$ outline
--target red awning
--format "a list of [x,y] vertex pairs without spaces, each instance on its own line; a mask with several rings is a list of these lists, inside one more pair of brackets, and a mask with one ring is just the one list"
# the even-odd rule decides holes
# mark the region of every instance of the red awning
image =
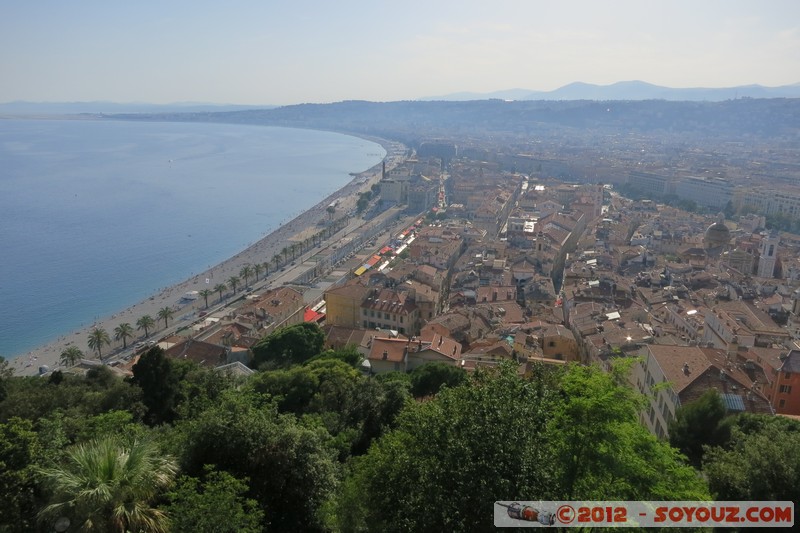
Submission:
[[325,314],[317,312],[307,307],[304,312],[304,322],[319,322],[325,318]]

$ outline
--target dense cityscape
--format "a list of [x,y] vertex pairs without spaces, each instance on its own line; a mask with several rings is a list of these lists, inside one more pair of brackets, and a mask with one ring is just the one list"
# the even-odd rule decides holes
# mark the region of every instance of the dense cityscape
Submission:
[[[800,446],[800,233],[800,200],[797,132],[797,100],[744,100],[720,104],[682,103],[553,103],[530,112],[561,114],[551,123],[517,117],[507,122],[441,122],[438,126],[374,119],[394,104],[349,103],[214,115],[98,117],[92,119],[163,119],[259,123],[335,129],[380,140],[388,152],[382,165],[357,175],[349,189],[295,222],[283,248],[202,289],[172,294],[156,316],[144,315],[109,330],[95,326],[86,346],[66,346],[56,367],[41,366],[36,376],[12,376],[5,363],[0,389],[0,477],[6,498],[0,509],[1,530],[56,530],[140,531],[349,531],[490,530],[494,500],[664,500],[797,501]],[[64,481],[76,472],[59,465],[103,460],[90,454],[115,454],[114,446],[149,463],[149,491],[124,493],[100,505]],[[422,106],[449,114],[491,116],[496,103],[439,103]],[[694,123],[693,114],[721,116],[734,126],[715,136],[708,122]],[[665,105],[675,112],[673,123],[651,127]],[[597,106],[622,110],[612,122],[595,116]],[[767,131],[764,109],[784,116]],[[337,121],[343,105],[353,113],[349,122]],[[141,513],[115,511],[135,504]]]

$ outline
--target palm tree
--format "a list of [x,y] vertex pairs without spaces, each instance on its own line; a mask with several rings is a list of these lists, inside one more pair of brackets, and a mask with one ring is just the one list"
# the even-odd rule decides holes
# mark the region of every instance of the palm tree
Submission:
[[245,281],[245,285],[248,286],[248,279],[250,275],[252,275],[253,271],[252,266],[248,265],[243,266],[240,271],[239,276],[243,277]]
[[220,283],[216,285],[215,286],[213,290],[219,293],[219,296],[220,302],[222,301],[223,293],[227,289],[227,285],[224,283]]
[[289,247],[285,247],[281,249],[280,254],[284,257],[283,262],[285,262],[289,259],[288,258],[290,251]]
[[155,322],[153,318],[149,315],[145,315],[140,318],[136,321],[137,330],[144,330],[145,334],[145,337],[148,337],[148,329],[155,327]]
[[236,288],[240,281],[240,278],[237,276],[230,276],[227,281],[230,286],[232,287],[234,296],[236,293]]
[[114,336],[115,340],[123,340],[123,349],[127,348],[126,339],[133,336],[133,327],[128,323],[122,323],[115,328],[114,332]]
[[84,356],[83,352],[76,346],[73,345],[66,348],[60,355],[60,363],[65,367],[71,367],[77,365]]
[[208,302],[208,297],[214,293],[209,289],[204,289],[200,291],[199,290],[199,295],[203,297],[204,298],[206,310],[209,307]]
[[39,512],[39,520],[45,524],[50,523],[58,517],[67,517],[74,525],[75,530],[97,532],[119,532],[136,531],[165,532],[169,529],[166,515],[151,505],[172,483],[177,473],[176,463],[171,457],[162,455],[152,442],[135,441],[126,447],[113,435],[104,438],[75,446],[68,451],[65,463],[46,468],[36,468],[51,491],[50,503]]
[[165,330],[168,326],[168,320],[174,317],[174,311],[169,307],[163,307],[158,311],[157,316],[159,320],[163,319],[165,322]]
[[110,339],[108,334],[105,329],[101,328],[95,327],[89,335],[87,343],[90,349],[97,352],[99,358],[101,359],[101,352],[103,345],[110,345]]
[[277,255],[273,256],[272,261],[275,265],[275,271],[277,271],[281,262],[281,258],[280,254],[275,254]]
[[253,271],[256,279],[256,283],[258,282],[260,273],[264,271],[264,267],[261,263],[257,263],[253,265]]

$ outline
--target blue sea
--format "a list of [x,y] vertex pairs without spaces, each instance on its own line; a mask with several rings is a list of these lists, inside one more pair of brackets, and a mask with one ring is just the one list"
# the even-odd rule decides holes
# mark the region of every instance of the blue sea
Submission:
[[0,355],[10,359],[130,305],[229,258],[351,181],[350,173],[361,172],[379,163],[387,153],[380,145],[362,139],[329,132],[241,125],[75,120],[0,120]]

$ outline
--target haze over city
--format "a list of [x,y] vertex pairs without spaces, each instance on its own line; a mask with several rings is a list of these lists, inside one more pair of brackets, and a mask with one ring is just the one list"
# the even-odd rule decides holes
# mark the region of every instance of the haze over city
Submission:
[[731,1],[613,2],[571,1],[558,3],[537,1],[381,2],[261,2],[236,0],[224,3],[198,1],[110,3],[101,1],[9,3],[0,8],[0,68],[4,81],[0,88],[0,102],[24,101],[208,102],[233,104],[274,105],[359,99],[377,101],[409,100],[466,91],[482,93],[517,88],[546,91],[577,81],[599,84],[635,79],[670,87],[727,87],[751,84],[777,86],[797,83],[800,70],[800,4],[792,0],[768,2]]

